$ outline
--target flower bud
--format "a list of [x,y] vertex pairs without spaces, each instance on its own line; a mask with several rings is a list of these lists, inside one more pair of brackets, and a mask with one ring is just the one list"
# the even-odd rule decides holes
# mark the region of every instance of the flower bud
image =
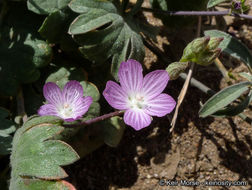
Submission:
[[183,62],[189,61],[193,61],[193,60],[197,55],[198,54],[202,52],[206,49],[208,44],[210,40],[210,37],[208,36],[206,37],[198,38],[189,43],[185,49],[184,50],[183,55],[180,61]]
[[209,50],[213,50],[217,48],[224,39],[223,37],[212,37],[209,42],[207,48]]
[[201,37],[203,38],[198,38],[194,40],[190,43],[187,46],[184,50],[183,55],[180,61],[181,62],[193,62],[205,66],[210,64],[220,55],[221,49],[219,48],[218,47],[223,40],[225,38],[219,37]]
[[221,48],[217,48],[217,49],[211,51],[207,51],[201,54],[198,59],[197,62],[197,64],[201,65],[206,66],[210,64],[219,56],[221,52]]

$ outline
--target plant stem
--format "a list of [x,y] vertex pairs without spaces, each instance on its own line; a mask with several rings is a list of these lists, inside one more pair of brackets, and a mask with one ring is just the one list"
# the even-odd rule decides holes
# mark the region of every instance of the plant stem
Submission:
[[222,74],[224,78],[227,83],[227,84],[231,85],[230,76],[229,78],[228,72],[225,67],[219,59],[220,58],[216,58],[214,62],[217,68],[219,69]]
[[[209,95],[214,95],[216,92],[211,89],[199,81],[194,78],[191,78],[190,84],[195,87],[202,91],[203,92]],[[188,75],[185,73],[181,73],[180,75],[180,79],[181,77],[183,80],[187,80],[186,79]]]
[[234,13],[230,13],[230,11],[166,11],[158,9],[154,9],[148,8],[143,7],[142,9],[143,11],[157,13],[166,15],[171,16],[226,16],[226,15],[238,17],[248,19],[252,19],[252,17],[251,15],[241,14]]
[[75,124],[66,124],[62,126],[67,127],[81,127],[93,124],[94,123],[102,121],[106,119],[108,119],[115,116],[119,116],[123,114],[125,112],[123,111],[114,111],[116,112],[112,112],[108,114],[105,114],[103,115],[89,120]]
[[25,111],[24,100],[22,88],[20,88],[16,98],[17,102],[17,111],[18,115],[22,116],[23,123],[25,123],[27,120],[27,115]]

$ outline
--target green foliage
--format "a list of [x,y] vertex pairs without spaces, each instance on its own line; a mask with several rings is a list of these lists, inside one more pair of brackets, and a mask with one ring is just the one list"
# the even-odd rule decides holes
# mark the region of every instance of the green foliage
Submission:
[[144,27],[131,15],[119,11],[115,5],[111,2],[107,1],[85,0],[74,0],[68,5],[72,10],[77,13],[81,13],[72,23],[69,28],[69,34],[74,35],[75,40],[81,45],[80,50],[83,55],[87,58],[98,63],[102,63],[108,59],[108,58],[112,58],[112,62],[111,71],[112,75],[117,79],[117,73],[121,62],[131,58],[135,59],[141,62],[144,57],[144,48],[140,33]]
[[[156,9],[160,9],[166,11],[194,11],[205,10],[206,6],[208,0],[150,0],[150,5],[151,3],[152,8]],[[197,21],[197,19],[193,17],[188,17],[188,18],[177,16],[172,16],[172,17],[162,14],[156,14],[156,13],[153,15],[159,18],[160,18],[165,25],[173,27],[182,27],[186,26],[191,25]]]
[[27,3],[27,5],[28,9],[38,14],[49,14],[64,8],[67,7],[67,6],[70,1],[71,0],[28,0]]
[[211,8],[219,4],[225,2],[230,1],[232,0],[209,0],[207,6],[207,8]]
[[242,82],[228,87],[224,89],[217,93],[208,100],[202,107],[199,112],[200,117],[206,117],[212,114],[213,114],[226,106],[235,100],[239,97],[251,87],[252,83],[250,82]]
[[[23,7],[20,5],[19,7],[13,6],[10,11],[0,31],[0,55],[1,59],[0,64],[0,94],[6,95],[8,96],[16,94],[20,84],[26,83],[30,83],[35,81],[39,78],[40,74],[38,69],[47,65],[51,61],[52,55],[52,49],[45,41],[41,40],[39,36],[35,30],[37,26],[36,19],[40,19],[35,15],[29,12]],[[20,18],[18,20],[15,18]]]
[[3,108],[0,107],[0,155],[2,155],[9,154],[11,150],[12,136],[10,134],[14,132],[16,129],[14,122],[13,122],[5,118],[8,117],[9,113],[8,111]]
[[123,122],[121,117],[116,116],[106,120],[84,127],[82,127],[75,136],[74,138],[68,139],[68,143],[77,151],[81,158],[92,152],[103,145],[104,143],[112,147],[116,147],[119,143],[122,138],[124,132],[125,126],[124,122]]
[[252,82],[252,75],[249,73],[241,72],[243,73],[239,73],[239,75],[245,78],[249,81]]
[[69,8],[65,8],[51,13],[48,15],[39,29],[39,32],[43,38],[44,38],[50,43],[55,43],[55,44],[59,43],[62,50],[67,51],[76,51],[78,46],[77,45],[69,34],[67,34],[68,28],[71,22],[76,16]]
[[249,105],[252,101],[252,91],[250,90],[249,94],[240,102],[236,105],[227,106],[227,107],[218,111],[213,114],[212,115],[216,117],[229,117],[237,115],[243,112]]
[[[20,190],[31,189],[35,186],[39,189],[52,189],[56,186],[51,182],[45,180],[57,180],[68,176],[66,173],[60,166],[67,165],[72,163],[79,159],[79,157],[75,151],[67,144],[61,141],[51,139],[56,135],[63,131],[64,128],[60,126],[61,122],[58,118],[47,116],[45,117],[34,117],[26,122],[15,134],[13,142],[12,152],[11,157],[11,166],[12,168],[10,186],[10,190],[14,190],[18,189]],[[57,181],[52,182],[57,184]]]
[[103,131],[103,136],[104,142],[108,145],[112,147],[116,147],[119,143],[123,135],[125,127],[125,125],[121,117],[115,116],[103,122],[104,126],[102,127]]
[[216,30],[209,30],[204,32],[204,33],[206,36],[217,37],[223,37],[224,39],[220,44],[219,46],[222,50],[224,52],[231,56],[240,60],[245,63],[250,70],[251,72],[252,64],[252,55],[249,49],[243,43],[236,39],[232,36],[224,32]]

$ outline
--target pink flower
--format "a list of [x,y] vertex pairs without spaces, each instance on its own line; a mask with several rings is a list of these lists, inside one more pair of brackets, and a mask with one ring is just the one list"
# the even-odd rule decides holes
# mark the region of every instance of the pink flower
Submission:
[[120,110],[125,110],[124,117],[124,122],[128,125],[132,126],[135,130],[139,130],[150,125],[152,120],[152,116],[156,116],[161,117],[166,115],[171,112],[174,108],[176,104],[175,100],[169,95],[161,92],[165,89],[169,79],[168,73],[164,70],[157,70],[150,73],[143,77],[142,71],[142,67],[140,63],[134,60],[129,60],[126,62],[122,62],[120,66],[118,74],[120,85],[112,81],[108,81],[104,90],[103,95],[109,104],[114,108]]
[[43,88],[43,92],[44,96],[48,103],[40,107],[39,111],[38,109],[38,114],[41,116],[48,115],[57,116],[61,118],[66,121],[70,122],[78,119],[82,117],[88,110],[92,102],[92,97],[88,96],[87,97],[83,97],[83,89],[81,85],[78,81],[69,81],[64,87],[63,92],[55,83],[51,82],[46,83]]

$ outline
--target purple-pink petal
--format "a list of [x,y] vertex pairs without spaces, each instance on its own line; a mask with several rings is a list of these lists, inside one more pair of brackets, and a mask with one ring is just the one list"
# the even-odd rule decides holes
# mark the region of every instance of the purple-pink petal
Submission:
[[59,118],[58,111],[54,105],[52,104],[46,104],[44,105],[43,105],[39,108],[38,113],[40,116],[45,116],[47,115],[58,116]]
[[80,98],[77,102],[74,103],[74,108],[73,106],[74,110],[73,111],[76,118],[79,116],[81,116],[85,114],[88,110],[90,106],[92,103],[92,98],[91,96],[88,96]]
[[144,111],[148,114],[152,116],[155,116],[162,117],[166,115],[171,112],[174,108],[176,104],[175,100],[170,96],[167,94],[166,94],[163,93],[159,95],[151,100],[149,100],[147,106]]
[[104,91],[103,90],[103,95],[107,101],[112,107],[116,109],[123,110],[127,109],[127,105],[126,101],[127,99],[127,95],[120,85],[112,81],[108,81],[106,85],[106,87]]
[[150,116],[141,110],[133,110],[129,109],[124,113],[124,117],[123,118],[125,123],[130,126],[134,128],[135,130],[139,130],[148,126],[151,124],[151,120],[152,120],[151,116]]
[[129,60],[126,62],[122,62],[119,69],[118,73],[119,81],[123,90],[129,93],[136,92],[134,91],[138,91],[142,88],[143,76],[142,71],[143,71],[142,67],[140,63],[134,60]]
[[167,71],[163,70],[158,70],[151,72],[144,77],[143,82],[143,86],[142,91],[144,95],[146,100],[149,100],[153,98],[162,93],[162,92],[165,88],[166,87],[169,80],[169,77]]
[[64,102],[67,102],[68,103],[77,101],[79,98],[83,97],[83,88],[79,82],[77,81],[71,80],[73,81],[70,81],[64,86],[63,93]]
[[56,84],[52,82],[49,82],[45,84],[43,88],[43,93],[45,98],[48,102],[49,103],[56,105],[58,105],[62,103],[63,99],[61,90]]

